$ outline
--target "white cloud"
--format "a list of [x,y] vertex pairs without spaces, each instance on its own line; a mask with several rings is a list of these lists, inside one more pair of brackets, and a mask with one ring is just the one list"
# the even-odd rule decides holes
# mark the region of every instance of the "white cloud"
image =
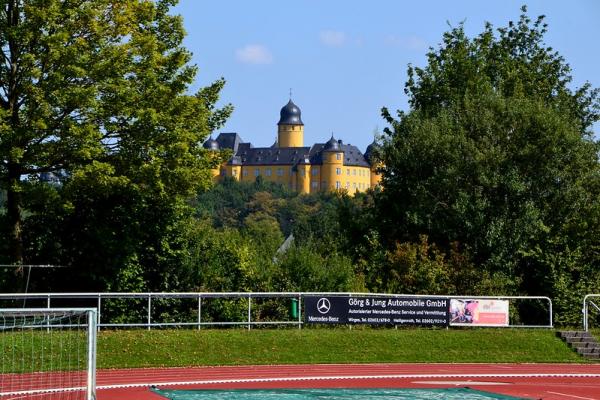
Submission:
[[400,47],[407,50],[424,50],[428,48],[427,44],[424,39],[417,36],[412,35],[408,36],[402,36],[390,35],[386,37],[385,42],[386,44],[391,46]]
[[320,40],[324,45],[334,47],[340,47],[344,45],[346,41],[346,36],[344,32],[328,30],[320,32]]
[[273,57],[271,53],[265,46],[257,44],[251,44],[236,50],[236,56],[237,60],[243,63],[250,64],[269,64],[273,62]]

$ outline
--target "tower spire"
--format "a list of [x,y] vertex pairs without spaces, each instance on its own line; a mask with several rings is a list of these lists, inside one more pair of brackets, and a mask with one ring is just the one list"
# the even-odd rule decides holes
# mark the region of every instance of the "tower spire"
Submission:
[[292,88],[290,88],[289,91],[289,100],[293,99],[292,98]]

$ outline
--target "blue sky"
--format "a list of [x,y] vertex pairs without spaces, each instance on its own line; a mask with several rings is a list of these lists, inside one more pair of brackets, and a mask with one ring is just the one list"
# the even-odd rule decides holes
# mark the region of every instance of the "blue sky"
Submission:
[[[600,0],[565,1],[473,1],[328,0],[297,0],[289,2],[265,0],[221,0],[215,1],[181,0],[174,12],[182,15],[188,35],[184,45],[193,52],[193,61],[200,68],[194,90],[223,76],[228,83],[222,93],[222,103],[232,103],[236,110],[221,131],[236,132],[256,146],[269,146],[275,141],[280,108],[287,103],[291,87],[293,101],[301,108],[305,131],[305,145],[326,141],[331,135],[357,146],[363,151],[372,140],[374,131],[383,129],[386,125],[380,115],[381,106],[387,106],[390,110],[407,109],[407,98],[403,91],[407,65],[424,66],[427,49],[440,43],[443,33],[464,20],[466,32],[471,36],[479,34],[488,20],[496,27],[506,26],[509,20],[518,20],[521,4],[527,4],[530,17],[546,14],[549,27],[545,43],[560,52],[571,66],[575,88],[587,81],[600,88]],[[595,133],[600,132],[600,124],[595,124]]]

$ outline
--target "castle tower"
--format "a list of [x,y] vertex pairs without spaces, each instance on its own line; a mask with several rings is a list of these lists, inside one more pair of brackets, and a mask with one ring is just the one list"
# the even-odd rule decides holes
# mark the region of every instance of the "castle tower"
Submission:
[[382,166],[382,163],[378,159],[378,154],[381,150],[380,147],[376,141],[373,141],[367,148],[365,154],[365,159],[369,162],[370,166],[370,187],[374,187],[380,185],[382,177],[379,170]]
[[344,164],[344,154],[338,141],[332,135],[331,139],[325,143],[322,154],[321,190],[327,191],[331,190],[342,189],[342,168]]
[[[209,157],[214,160],[218,156],[217,154],[219,150],[219,143],[211,137],[203,144],[203,148],[210,151]],[[220,166],[216,164],[211,170],[212,179],[216,182],[219,178],[220,174]]]
[[297,170],[296,175],[296,190],[301,193],[305,194],[309,194],[311,189],[310,187],[311,179],[311,167],[310,163],[308,159],[304,159],[297,164],[296,169]]
[[291,100],[280,110],[280,119],[278,123],[278,137],[277,142],[279,147],[303,147],[303,131],[304,125],[301,119],[301,111]]

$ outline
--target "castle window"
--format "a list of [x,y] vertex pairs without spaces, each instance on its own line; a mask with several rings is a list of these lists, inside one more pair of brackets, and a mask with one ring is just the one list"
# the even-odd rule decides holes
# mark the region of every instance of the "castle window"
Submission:
[[248,176],[248,170],[246,169],[244,169],[242,173],[243,175],[244,176]]
[[356,189],[357,187],[356,183],[353,183],[353,189]]
[[318,169],[319,168],[313,168],[312,171],[312,176],[317,176],[319,172]]
[[300,174],[303,178],[306,174],[305,173],[305,170],[303,169],[300,170]]
[[353,175],[356,175],[356,169],[353,169]]
[[341,168],[336,168],[336,175],[341,175]]
[[266,177],[267,176],[271,176],[271,168],[267,168],[265,172]]
[[237,170],[233,169],[232,172],[232,176],[237,176]]
[[318,182],[313,181],[312,183],[311,181],[311,187],[314,189],[318,189]]
[[336,181],[336,189],[340,189],[341,187],[341,183],[340,181]]
[[350,187],[350,182],[347,181],[346,184],[346,189],[349,189]]
[[255,176],[259,176],[260,174],[260,170],[259,168],[255,168],[254,173]]
[[348,177],[350,174],[350,170],[348,167],[347,172]]
[[278,168],[276,174],[277,172],[277,176],[283,176],[283,168]]
[[327,188],[327,181],[322,181],[321,184],[321,189],[323,189]]
[[221,169],[221,176],[226,176],[226,170],[225,169]]
[[336,153],[336,160],[341,160],[342,158],[342,154],[340,153]]

